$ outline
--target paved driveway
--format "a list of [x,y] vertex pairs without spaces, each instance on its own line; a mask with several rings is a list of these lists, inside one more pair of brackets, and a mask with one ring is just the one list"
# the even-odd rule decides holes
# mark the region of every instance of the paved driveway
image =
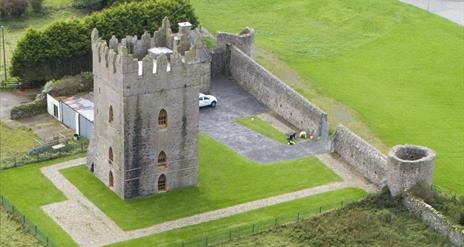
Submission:
[[443,17],[460,25],[464,25],[464,0],[400,0],[400,1],[417,7],[438,15]]
[[0,118],[9,118],[10,114],[10,110],[15,106],[20,104],[23,103],[29,102],[33,100],[38,91],[38,90],[33,89],[29,89],[24,91],[16,90],[4,90],[0,91]]
[[231,148],[242,155],[259,162],[269,162],[293,159],[305,156],[326,153],[328,149],[328,145],[326,141],[315,141],[298,143],[297,145],[291,146],[279,143],[234,122],[235,119],[267,112],[271,111],[259,102],[251,95],[239,87],[233,80],[225,79],[219,79],[212,82],[210,93],[218,98],[218,105],[214,108],[206,108],[200,109],[200,131],[204,132]]

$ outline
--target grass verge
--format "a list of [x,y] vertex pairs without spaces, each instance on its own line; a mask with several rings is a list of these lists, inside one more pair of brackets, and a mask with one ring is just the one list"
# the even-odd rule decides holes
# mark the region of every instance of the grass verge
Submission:
[[339,180],[338,176],[313,157],[299,159],[271,164],[262,164],[246,159],[210,137],[201,133],[199,143],[199,181],[198,186],[149,197],[126,201],[122,200],[102,183],[89,171],[83,166],[74,167],[62,170],[62,174],[76,186],[81,192],[124,230],[136,229],[167,221],[237,204],[320,185]]
[[[228,239],[229,235],[229,230],[231,230],[233,239],[238,237],[237,230],[243,234],[248,233],[253,229],[257,231],[262,228],[272,226],[277,218],[279,222],[285,219],[295,220],[300,212],[299,218],[306,218],[320,213],[321,207],[323,211],[335,208],[341,205],[342,201],[346,202],[356,200],[365,196],[365,192],[359,189],[347,188],[316,195],[256,210],[217,220],[183,228],[176,230],[119,243],[111,246],[162,246],[178,244],[181,246],[182,242],[187,246],[199,246],[199,244],[203,244],[206,237],[213,243],[215,239]],[[254,228],[252,224],[255,224]]]
[[236,119],[236,122],[242,125],[263,135],[271,139],[283,144],[287,144],[286,135],[275,128],[270,124],[259,117],[257,116],[251,116],[247,117]]

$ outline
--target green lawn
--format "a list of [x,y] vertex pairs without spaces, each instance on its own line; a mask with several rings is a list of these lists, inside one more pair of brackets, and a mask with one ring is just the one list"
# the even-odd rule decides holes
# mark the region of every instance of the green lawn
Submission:
[[269,123],[265,121],[257,116],[251,116],[249,117],[241,118],[236,120],[236,122],[242,125],[263,135],[271,139],[283,144],[287,144],[287,142],[286,135],[275,128]]
[[7,125],[0,121],[0,160],[9,157],[17,155],[21,155],[30,150],[34,145],[34,139],[39,137],[30,129],[24,128],[9,128]]
[[294,160],[273,164],[260,164],[246,159],[208,136],[201,134],[199,143],[200,157],[199,182],[197,187],[185,189],[146,198],[124,201],[111,191],[83,166],[65,169],[61,172],[87,197],[107,215],[111,218],[124,230],[136,229],[171,220],[258,199],[320,185],[340,180],[335,174],[313,157]]
[[[263,48],[287,64],[301,76],[304,81],[291,86],[311,100],[319,95],[325,95],[348,106],[355,113],[347,118],[345,122],[350,127],[356,118],[365,123],[372,132],[388,146],[405,143],[413,143],[431,147],[438,152],[434,183],[444,188],[464,195],[464,100],[464,29],[456,24],[395,0],[290,0],[286,1],[272,0],[251,1],[243,0],[192,0],[201,23],[211,31],[226,31],[237,32],[247,25],[255,28],[257,46]],[[339,112],[331,111],[331,105],[316,101],[320,107],[329,112],[329,118],[335,117]],[[365,136],[369,131],[359,131]]]
[[41,206],[56,202],[62,201],[66,199],[64,195],[46,178],[40,173],[40,168],[52,164],[80,157],[81,155],[75,155],[59,159],[42,162],[32,165],[28,165],[12,169],[0,171],[0,193],[4,196],[23,214],[32,222],[37,225],[38,229],[45,233],[50,239],[53,242],[59,246],[76,246],[73,240],[50,218],[42,211]]
[[[255,224],[255,230],[263,227],[267,228],[274,223],[274,219],[278,217],[278,222],[295,220],[300,211],[300,218],[306,218],[319,213],[320,207],[324,211],[334,208],[339,207],[342,201],[347,202],[359,199],[365,196],[365,192],[358,189],[348,188],[312,196],[256,210],[217,220],[183,228],[159,234],[149,236],[125,242],[118,243],[111,246],[160,246],[171,245],[177,243],[185,242],[185,246],[200,246],[198,240],[204,243],[204,237],[208,236],[210,243],[216,239],[227,239],[231,229],[233,238],[238,237],[238,226],[242,234],[251,232],[253,228],[252,224]],[[189,243],[197,243],[197,245],[189,245]]]

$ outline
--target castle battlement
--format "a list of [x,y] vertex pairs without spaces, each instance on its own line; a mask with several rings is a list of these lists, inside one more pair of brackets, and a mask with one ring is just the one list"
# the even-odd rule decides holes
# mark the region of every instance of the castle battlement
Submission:
[[97,29],[93,29],[91,37],[92,43],[94,73],[98,76],[108,78],[113,80],[122,79],[123,84],[136,81],[153,81],[161,78],[165,78],[166,74],[189,74],[188,70],[197,68],[196,64],[204,62],[209,62],[210,60],[202,58],[202,50],[204,46],[199,36],[190,35],[190,28],[189,23],[180,23],[180,33],[173,34],[171,30],[169,20],[165,18],[161,27],[152,35],[146,31],[139,40],[137,36],[127,36],[119,41],[114,35],[109,41],[104,40],[100,37]]

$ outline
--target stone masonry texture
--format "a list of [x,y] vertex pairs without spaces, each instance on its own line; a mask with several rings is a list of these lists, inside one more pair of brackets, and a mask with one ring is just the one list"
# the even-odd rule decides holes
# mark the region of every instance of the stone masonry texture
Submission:
[[339,125],[336,130],[332,143],[332,150],[339,155],[356,170],[362,174],[368,180],[381,187],[386,184],[386,157],[379,151],[349,129],[342,125]]
[[[172,34],[168,20],[164,19],[162,28],[152,37],[146,32],[139,41],[136,37],[128,36],[119,42],[114,36],[108,43],[98,38],[98,31],[93,30],[92,37],[95,109],[94,134],[90,141],[87,166],[105,184],[115,191],[121,198],[125,199],[159,193],[158,188],[162,176],[166,178],[165,189],[167,191],[197,184],[198,170],[198,96],[201,83],[208,83],[210,76],[209,61],[202,62],[202,48],[199,39],[192,43],[190,49],[180,49],[182,42],[188,34],[188,31],[181,34]],[[175,50],[171,56],[161,55],[154,60],[148,53],[148,49],[155,46],[165,47]],[[166,111],[167,127],[159,125],[159,118],[161,111]],[[166,154],[166,166],[160,166],[157,161],[162,151]],[[112,150],[113,161],[110,160],[110,146]],[[113,185],[111,185],[111,173]]]
[[323,139],[327,139],[328,127],[326,114],[318,108],[313,105],[287,85],[272,74],[239,49],[235,47],[231,47],[230,62],[230,73],[237,83],[261,102],[298,129],[307,131],[310,134]]
[[459,247],[464,247],[464,228],[456,225],[452,223],[444,216],[436,210],[431,206],[422,200],[416,197],[411,195],[406,195],[402,200],[403,204],[417,217],[433,229],[449,239],[453,244]]

